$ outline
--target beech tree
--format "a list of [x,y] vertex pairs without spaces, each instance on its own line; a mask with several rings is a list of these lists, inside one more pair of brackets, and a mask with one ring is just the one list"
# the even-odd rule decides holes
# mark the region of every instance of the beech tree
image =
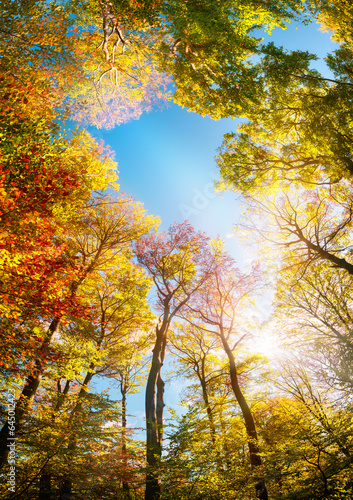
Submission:
[[248,209],[242,224],[242,231],[246,230],[251,239],[261,241],[270,253],[275,248],[279,250],[277,261],[277,268],[293,266],[301,273],[305,272],[305,268],[318,261],[322,261],[346,272],[351,275],[353,270],[350,259],[351,223],[351,188],[350,183],[342,183],[338,186],[327,189],[320,188],[294,191],[260,198],[252,198],[248,200]]
[[[91,393],[85,400],[83,413],[80,424],[80,446],[76,451],[75,461],[71,464],[68,455],[66,446],[68,437],[68,416],[75,404],[79,388],[79,384],[72,383],[72,393],[67,396],[65,403],[60,412],[53,417],[52,396],[55,400],[55,392],[50,390],[50,385],[53,390],[56,382],[48,376],[44,376],[38,395],[33,404],[33,409],[23,428],[25,432],[17,442],[17,449],[18,453],[16,474],[17,478],[16,493],[11,493],[7,488],[6,482],[2,482],[1,493],[3,498],[19,498],[24,497],[35,498],[48,496],[59,497],[63,481],[68,491],[67,472],[71,466],[71,472],[75,479],[72,494],[89,495],[98,497],[99,486],[103,484],[108,491],[115,492],[120,491],[121,458],[118,452],[118,444],[121,439],[120,429],[111,423],[119,421],[121,414],[118,402],[113,400],[103,393]],[[93,461],[92,452],[97,459]],[[110,462],[111,468],[106,466]]]
[[214,447],[218,447],[214,413],[214,406],[210,400],[210,387],[213,381],[219,378],[224,378],[224,367],[221,366],[220,361],[214,351],[217,345],[217,341],[211,338],[207,333],[189,325],[178,325],[177,330],[171,337],[170,343],[180,365],[181,365],[180,372],[185,376],[196,376],[201,387],[204,406],[207,414],[212,442]]
[[[27,127],[26,121],[3,115],[1,128],[8,133],[15,122],[18,126],[3,143],[2,156],[3,160],[1,221],[2,233],[0,270],[2,283],[1,292],[2,297],[1,326],[3,340],[1,349],[5,357],[2,367],[16,374],[19,370],[28,378],[16,411],[16,421],[19,430],[39,383],[45,359],[49,360],[53,354],[48,350],[48,346],[58,327],[61,318],[67,313],[83,314],[84,308],[75,294],[73,283],[80,271],[75,261],[68,259],[68,246],[63,237],[78,210],[89,200],[93,189],[107,186],[114,177],[110,171],[115,164],[102,155],[103,151],[87,133],[76,134],[69,140],[59,140],[55,144],[50,135],[52,129],[44,124],[43,129],[36,130],[32,123]],[[1,463],[8,450],[6,446],[7,423],[1,430]],[[50,324],[45,335],[40,336],[42,324]]]
[[[253,497],[253,486],[249,486],[248,481],[251,471],[245,456],[246,444],[246,437],[242,420],[239,415],[234,416],[234,404],[229,389],[227,397],[214,391],[214,400],[217,405],[214,412],[217,422],[217,430],[229,444],[224,462],[228,461],[227,466],[220,469],[216,466],[219,459],[217,450],[213,445],[210,434],[209,421],[204,409],[200,394],[196,393],[194,388],[186,393],[189,403],[183,416],[174,415],[168,434],[168,443],[163,463],[163,497],[169,500],[186,499],[198,500],[202,498],[209,500],[215,498],[244,496],[242,498]],[[219,421],[221,415],[224,426],[222,428]],[[220,384],[220,388],[224,389],[226,385]]]
[[[77,271],[76,275],[69,285],[70,296],[76,297],[80,292],[81,285],[88,279],[92,279],[105,266],[112,264],[122,251],[131,246],[133,240],[148,232],[159,222],[151,216],[146,217],[141,205],[126,197],[122,197],[115,201],[107,199],[100,202],[96,208],[94,202],[91,207],[87,206],[85,211],[72,229],[72,234],[67,233],[68,249],[67,258],[75,263]],[[16,428],[19,433],[32,401],[35,395],[44,371],[48,345],[51,343],[57,331],[63,314],[56,316],[52,321],[36,351],[35,368],[29,372],[22,392],[16,406]],[[7,440],[8,426],[6,421],[1,431],[1,455],[3,464],[8,453]]]
[[[250,461],[256,480],[255,486],[259,498],[268,499],[267,492],[261,469],[263,464],[261,457],[259,443],[254,418],[239,383],[234,352],[237,346],[246,335],[241,324],[241,310],[248,301],[250,295],[258,288],[260,277],[259,270],[255,268],[247,276],[234,267],[234,262],[222,249],[217,241],[213,249],[215,265],[214,273],[210,277],[206,285],[198,290],[193,299],[186,307],[186,313],[182,317],[199,330],[215,337],[228,357],[231,386],[236,399],[241,409],[247,433]],[[238,335],[236,340],[233,338],[236,330]]]
[[350,291],[352,278],[345,271],[339,270],[320,262],[310,267],[299,281],[295,272],[291,270],[281,273],[281,282],[277,284],[276,305],[276,313],[274,319],[274,327],[282,331],[282,343],[290,345],[311,363],[317,377],[337,391],[347,392],[352,385],[351,361],[352,357],[351,320],[351,304]]
[[230,133],[225,135],[218,161],[222,178],[219,185],[226,189],[237,189],[244,193],[259,193],[281,188],[288,189],[294,184],[306,186],[336,184],[342,178],[351,178],[352,172],[350,147],[351,139],[351,128],[346,112],[350,107],[351,83],[339,80],[327,80],[310,67],[310,61],[317,59],[314,55],[306,53],[287,53],[271,45],[266,50],[267,54],[262,63],[265,73],[264,78],[268,85],[268,95],[263,104],[253,111],[250,121],[240,125],[237,133]]
[[[136,43],[124,50],[118,47],[113,33],[109,34],[109,23],[114,22],[113,16],[105,20],[106,28],[101,37],[101,22],[97,22],[96,10],[90,15],[92,5],[67,1],[61,2],[37,0],[29,2],[0,2],[0,9],[4,23],[1,43],[5,56],[2,60],[0,72],[18,83],[25,81],[25,87],[31,93],[37,95],[36,116],[51,115],[59,110],[62,118],[70,116],[75,120],[96,126],[108,128],[139,117],[141,113],[164,103],[167,98],[167,89],[168,79],[155,67],[153,52],[142,33],[135,33]],[[106,7],[102,3],[100,14],[105,18]]]
[[[38,322],[38,317],[47,320],[75,307],[75,303],[70,303],[71,292],[68,285],[77,273],[76,265],[65,258],[68,246],[62,235],[67,229],[77,212],[88,200],[93,189],[109,185],[113,175],[109,167],[114,167],[114,163],[101,156],[102,151],[88,134],[82,133],[76,135],[69,141],[58,141],[54,146],[49,137],[42,133],[36,136],[28,135],[23,132],[19,142],[13,136],[13,144],[9,139],[3,151],[3,172],[1,220],[2,235],[1,250],[1,277],[2,285],[0,291],[2,297],[1,316],[8,333],[13,333],[15,338],[8,340],[8,346],[14,346],[14,341],[22,342],[30,336],[30,332],[26,332],[26,322]],[[16,367],[15,357],[8,356],[8,363]],[[18,332],[10,326],[9,322],[18,328]],[[20,351],[16,349],[16,355],[21,359]],[[77,155],[81,155],[81,161],[77,162]],[[31,348],[28,344],[26,349],[30,352]],[[101,179],[96,179],[101,172]],[[6,343],[1,346],[6,349]]]
[[[199,327],[186,322],[180,323],[171,336],[172,351],[177,357],[178,374],[194,383],[188,385],[187,389],[183,390],[183,402],[192,416],[193,410],[197,405],[197,416],[204,410],[208,419],[202,425],[209,428],[207,439],[211,442],[212,454],[207,458],[217,469],[217,481],[223,484],[222,488],[236,488],[235,475],[241,474],[236,465],[237,459],[233,456],[240,451],[236,452],[231,430],[234,413],[234,395],[231,385],[228,363],[228,358],[223,349],[220,349],[219,340],[213,333],[208,333],[206,324]],[[238,380],[244,391],[246,382],[252,383],[256,379],[257,385],[261,379],[258,374],[257,365],[262,362],[257,356],[251,355],[245,351],[241,352],[239,345],[237,351],[236,368]],[[236,427],[244,439],[244,448],[246,445],[246,433],[238,428],[243,426],[241,411],[237,413],[237,422]],[[205,437],[201,437],[198,432],[193,439],[201,448],[205,446]],[[249,472],[244,464],[243,472],[244,476]],[[191,432],[193,424],[189,422]],[[246,460],[243,452],[243,461]],[[200,459],[200,464],[205,459]],[[190,488],[192,483],[190,478]]]
[[[140,23],[138,18],[132,19],[128,16],[119,17],[119,9],[114,9],[111,2],[98,1],[93,4],[89,2],[83,11],[83,6],[70,5],[74,11],[82,33],[80,39],[80,48],[85,57],[81,67],[86,77],[79,82],[67,93],[67,100],[74,120],[100,128],[110,128],[133,119],[138,119],[144,112],[148,112],[154,108],[162,107],[170,97],[167,88],[170,81],[166,74],[158,69],[156,57],[162,40],[152,29],[146,30]],[[85,30],[88,24],[90,27],[89,31]]]
[[[121,380],[121,375],[124,365],[129,362],[123,357],[129,354],[129,348],[124,344],[130,344],[130,352],[135,344],[142,350],[144,345],[148,344],[146,334],[152,325],[152,316],[147,305],[146,298],[149,288],[149,283],[141,269],[128,260],[126,255],[120,255],[118,260],[115,264],[116,268],[102,271],[93,288],[87,294],[90,299],[90,303],[98,309],[95,320],[95,324],[83,321],[76,321],[71,328],[95,344],[95,350],[97,355],[97,362],[91,362],[83,381],[74,406],[70,413],[68,428],[70,435],[67,446],[72,462],[79,446],[80,424],[85,415],[84,403],[88,396],[89,386],[94,376],[99,375],[113,376],[115,372],[119,375],[122,392],[122,414],[121,419],[123,423],[122,432],[122,455],[126,454],[126,428],[127,424],[126,401],[127,394],[133,383],[125,370],[125,376]],[[129,492],[128,483],[123,480],[123,490]],[[72,483],[74,479],[69,473],[68,482]],[[134,360],[137,365],[137,352]],[[136,339],[132,340],[134,332]]]
[[[97,356],[94,344],[71,331],[61,331],[60,348],[65,338],[65,349],[60,363],[53,363],[45,372],[40,386],[32,405],[32,410],[23,427],[23,433],[17,441],[17,494],[34,498],[47,495],[57,496],[62,482],[65,481],[65,492],[74,495],[89,496],[96,498],[103,494],[115,495],[119,498],[138,497],[137,491],[141,492],[143,481],[142,470],[144,459],[144,445],[134,439],[133,429],[120,426],[128,411],[128,395],[145,380],[147,374],[137,373],[141,378],[134,381],[132,368],[130,380],[125,381],[127,388],[124,409],[116,387],[119,380],[118,372],[126,364],[132,364],[132,360],[123,358],[131,352],[134,342],[140,356],[146,348],[146,341],[139,331],[134,341],[129,334],[129,340],[121,338],[122,348],[117,345],[114,359],[109,362],[101,356]],[[92,362],[96,366],[93,378],[109,376],[110,394],[99,392],[96,387],[90,387],[92,381],[84,388],[85,373],[90,372]],[[7,499],[7,486],[5,482],[1,494]],[[76,443],[76,447],[68,448],[70,441]],[[57,390],[59,375],[61,387],[60,392]],[[137,371],[139,363],[137,358],[134,365]],[[123,341],[130,341],[130,347]]]
[[156,306],[160,314],[155,330],[156,336],[151,366],[147,382],[145,399],[147,435],[146,450],[148,467],[146,478],[146,500],[156,500],[160,498],[160,462],[162,450],[163,430],[164,382],[161,375],[161,369],[164,362],[169,330],[172,320],[184,307],[196,291],[208,278],[212,264],[207,246],[208,238],[202,233],[196,231],[187,222],[171,226],[167,233],[155,234],[140,240],[136,244],[136,252],[138,260],[146,269],[153,281],[156,288],[157,301]]
[[[228,497],[240,498],[253,497],[254,479],[247,450],[248,439],[241,410],[235,401],[230,379],[227,356],[213,335],[213,346],[216,350],[207,352],[206,346],[210,345],[208,336],[204,330],[197,332],[192,328],[194,334],[190,338],[191,328],[187,325],[183,325],[183,333],[176,331],[171,341],[174,345],[177,341],[180,347],[177,366],[179,376],[187,376],[188,386],[183,388],[181,402],[184,409],[182,416],[173,412],[169,427],[166,454],[163,458],[163,498],[172,499],[208,499]],[[237,353],[237,375],[243,391],[247,393],[247,401],[252,405],[255,416],[257,406],[268,399],[263,389],[265,377],[263,371],[257,366],[259,362],[238,346]],[[205,398],[204,384],[200,382],[194,363],[199,361],[200,370],[206,352],[205,372],[207,397]],[[205,343],[201,350],[197,346],[193,354],[192,347],[205,335]],[[209,416],[209,409],[211,409],[212,425]],[[256,394],[253,393],[256,384]]]
[[[347,477],[347,472],[350,468],[351,458],[351,424],[347,417],[350,411],[350,403],[341,399],[333,399],[333,389],[316,382],[314,387],[314,379],[310,376],[308,362],[305,367],[296,365],[282,366],[281,379],[277,385],[292,398],[292,402],[285,402],[293,409],[285,414],[294,416],[294,439],[298,444],[298,448],[294,446],[293,461],[289,469],[303,470],[303,479],[295,485],[295,495],[309,494],[313,498],[334,495],[341,499],[350,495],[351,484]],[[281,458],[281,452],[277,455]]]
[[[116,46],[140,45],[140,33],[154,41],[155,50],[149,56],[161,71],[172,76],[176,86],[173,98],[177,103],[203,115],[207,115],[217,119],[222,117],[244,115],[257,105],[263,94],[263,83],[254,64],[250,63],[252,56],[261,54],[260,39],[255,32],[260,25],[269,33],[276,26],[284,27],[286,23],[295,18],[302,8],[301,4],[295,0],[278,3],[271,3],[261,6],[230,0],[225,2],[203,1],[134,2],[112,2],[100,2],[104,32],[102,45],[106,54],[109,40],[115,40]],[[99,10],[93,7],[93,12],[97,15]],[[146,49],[150,42],[143,41]]]
[[351,179],[352,173],[351,143],[352,139],[351,123],[349,117],[352,111],[351,103],[352,81],[352,32],[349,17],[351,6],[346,2],[320,2],[306,5],[309,10],[322,24],[325,30],[333,30],[332,37],[342,45],[326,57],[327,68],[335,74],[321,74],[311,66],[318,56],[307,51],[288,51],[271,43],[262,46],[262,56],[257,65],[258,76],[264,81],[264,97],[256,108],[252,107],[249,120],[238,127],[237,133],[226,134],[218,159],[222,178],[219,185],[227,189],[236,189],[249,194],[267,192],[274,189],[288,189],[294,184],[306,186],[337,184],[342,178]]

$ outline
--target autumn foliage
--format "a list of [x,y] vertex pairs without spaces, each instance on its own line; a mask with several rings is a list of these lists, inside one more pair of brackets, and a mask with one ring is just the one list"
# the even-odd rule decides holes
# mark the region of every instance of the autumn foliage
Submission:
[[[0,30],[0,433],[1,498],[8,500],[90,499],[95,500],[235,500],[255,497],[264,500],[344,500],[353,496],[352,361],[353,357],[352,260],[353,198],[352,112],[353,64],[352,8],[350,1],[319,1],[157,0],[90,1],[0,0],[2,19]],[[259,260],[239,267],[225,249],[221,238],[212,239],[185,221],[158,232],[159,218],[147,214],[140,202],[119,191],[113,150],[81,126],[112,129],[170,101],[208,118],[243,118],[236,131],[226,134],[217,159],[221,175],[217,188],[236,191],[245,203],[245,212],[235,229],[259,248]],[[326,59],[330,73],[322,74],[313,66],[317,56],[307,51],[287,50],[263,39],[264,33],[309,20],[317,21],[339,45]],[[130,397],[145,385],[145,425],[130,417]],[[166,398],[181,382],[183,412],[170,411],[166,427]],[[14,457],[7,444],[16,440],[16,480],[13,486],[7,478]],[[269,336],[277,341],[279,355],[258,352]],[[146,431],[146,441],[140,441],[134,433]]]

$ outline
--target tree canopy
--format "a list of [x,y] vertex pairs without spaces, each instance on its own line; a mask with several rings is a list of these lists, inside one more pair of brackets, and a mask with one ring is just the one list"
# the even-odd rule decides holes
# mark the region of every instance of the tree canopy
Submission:
[[[126,500],[347,499],[353,496],[352,353],[352,177],[353,7],[348,0],[281,1],[233,0],[79,0],[0,0],[1,23],[0,36],[0,437],[1,497],[7,500],[109,500]],[[226,133],[216,158],[220,171],[217,189],[236,191],[246,208],[235,229],[259,247],[258,260],[237,265],[220,237],[212,238],[185,221],[172,223],[167,231],[159,230],[160,218],[149,214],[133,196],[120,191],[114,150],[96,137],[98,128],[112,129],[171,102],[210,119],[237,118],[237,128]],[[326,71],[316,70],[315,47],[289,51],[269,38],[275,29],[291,29],[292,23],[317,24],[333,38],[337,48],[326,57]],[[281,354],[270,359],[257,351],[255,342],[269,334],[276,339]],[[166,411],[164,397],[182,385],[181,409]],[[145,386],[145,406],[132,415],[131,398]],[[138,424],[139,412],[145,416],[145,442]],[[160,196],[161,186],[154,185],[154,197]]]

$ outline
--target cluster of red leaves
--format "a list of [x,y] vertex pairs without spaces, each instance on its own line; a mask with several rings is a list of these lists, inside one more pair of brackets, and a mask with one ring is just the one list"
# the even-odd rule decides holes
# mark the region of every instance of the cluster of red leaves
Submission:
[[3,328],[0,328],[0,335],[2,339],[0,364],[0,368],[11,373],[11,377],[25,377],[36,368],[36,360],[40,358],[42,366],[58,362],[63,358],[63,354],[59,350],[47,343],[43,337],[36,335],[24,324],[17,324],[15,329],[14,325],[9,322],[7,324],[3,324]]
[[[47,159],[42,155],[39,147],[35,145],[30,148],[30,155],[22,152],[17,156],[11,158],[7,165],[0,163],[0,193],[2,193],[2,198],[0,201],[0,217],[3,218],[12,214],[17,218],[24,216],[25,218],[31,212],[40,214],[43,216],[52,216],[52,204],[57,203],[57,201],[71,194],[72,190],[81,186],[76,174],[69,171],[64,168],[58,169],[52,167],[46,168]],[[50,159],[52,164],[60,162],[59,158]]]
[[41,124],[47,123],[53,126],[54,122],[58,115],[58,110],[64,99],[63,93],[43,74],[38,75],[34,72],[27,75],[25,73],[25,68],[16,68],[16,72],[21,73],[21,80],[12,74],[3,74],[0,78],[0,124],[7,127],[11,126],[15,129],[21,127],[23,123],[32,123],[36,122],[36,129],[39,130]]
[[[7,369],[12,369],[14,373],[36,355],[40,347],[36,337],[33,341],[33,326],[44,326],[54,318],[61,318],[71,314],[85,316],[86,312],[72,290],[72,283],[81,272],[74,259],[69,258],[67,246],[59,236],[65,232],[68,217],[56,213],[58,208],[65,212],[72,196],[81,186],[81,180],[69,164],[65,164],[55,143],[50,135],[51,125],[45,121],[36,122],[36,108],[31,123],[30,118],[32,96],[25,97],[28,87],[3,78],[2,82],[7,84],[7,88],[0,93],[0,301],[0,332],[2,339],[0,350],[0,364]],[[20,109],[25,104],[27,113],[21,116]],[[48,359],[55,353],[46,352]],[[15,104],[10,112],[11,101]]]

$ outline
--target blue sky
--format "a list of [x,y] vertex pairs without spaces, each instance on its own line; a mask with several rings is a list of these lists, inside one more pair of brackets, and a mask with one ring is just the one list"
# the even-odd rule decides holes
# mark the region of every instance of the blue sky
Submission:
[[[138,200],[143,202],[148,212],[161,217],[163,230],[174,222],[188,219],[195,228],[205,231],[212,237],[219,235],[227,241],[227,249],[241,266],[249,255],[248,249],[242,248],[235,238],[230,238],[232,228],[241,214],[241,201],[235,193],[228,192],[217,196],[212,189],[213,181],[219,177],[214,158],[222,142],[223,134],[236,130],[238,121],[230,119],[216,121],[191,113],[174,104],[162,110],[143,115],[139,120],[128,123],[109,131],[91,131],[96,137],[101,138],[115,151],[119,169],[119,178],[121,191],[131,194]],[[265,41],[273,40],[277,45],[281,45],[290,50],[307,50],[318,55],[322,59],[314,64],[316,68],[327,74],[323,58],[336,47],[331,40],[329,34],[321,32],[316,24],[305,26],[294,24],[286,30],[276,29],[271,37],[265,35]],[[135,395],[128,400],[129,412],[137,416],[129,422],[143,427],[144,401],[143,395]],[[166,390],[166,406],[175,406],[179,400],[179,393],[182,387],[181,382],[174,380],[171,388]]]
[[[115,152],[119,167],[119,179],[122,191],[131,194],[138,200],[143,202],[148,212],[161,217],[163,230],[176,221],[180,222],[187,219],[198,229],[205,231],[212,237],[219,235],[228,240],[227,248],[240,263],[246,254],[236,241],[227,238],[241,211],[241,205],[235,193],[215,194],[212,189],[213,181],[218,178],[218,170],[214,159],[221,144],[224,133],[236,130],[238,120],[224,119],[217,121],[198,115],[171,103],[166,109],[145,114],[138,120],[127,123],[108,131],[92,131],[94,135],[102,139],[111,146]],[[271,40],[289,49],[309,50],[322,58],[335,47],[327,33],[322,33],[316,24],[305,26],[294,24],[286,30],[276,29],[271,37],[265,34],[265,42]],[[320,70],[325,72],[325,63],[321,60],[314,64]]]

